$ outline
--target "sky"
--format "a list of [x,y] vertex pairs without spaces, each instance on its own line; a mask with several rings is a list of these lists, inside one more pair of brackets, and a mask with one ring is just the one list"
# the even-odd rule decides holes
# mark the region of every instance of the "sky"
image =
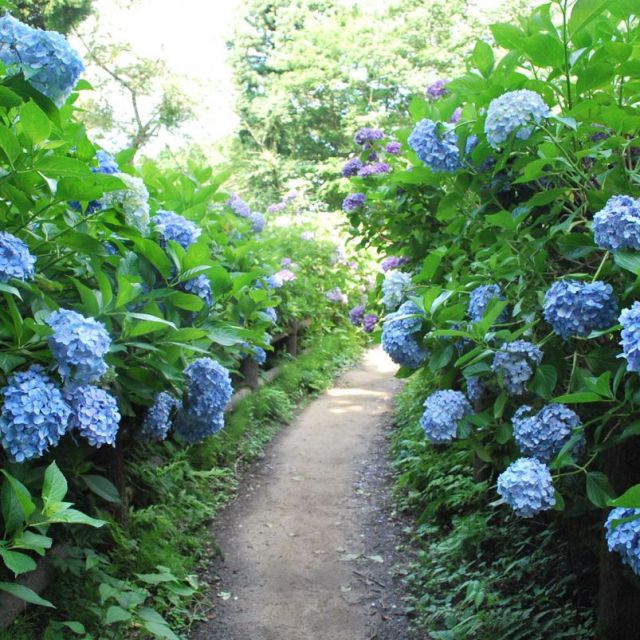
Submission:
[[[96,19],[100,31],[119,41],[129,42],[137,54],[154,59],[163,59],[172,73],[180,76],[180,86],[194,99],[195,119],[184,125],[178,135],[164,134],[145,148],[145,153],[153,156],[167,145],[180,145],[186,135],[207,148],[234,132],[237,122],[234,110],[235,97],[231,70],[227,62],[226,41],[230,38],[234,23],[242,10],[243,0],[138,0],[96,0],[96,17],[90,19],[83,29],[89,30]],[[383,8],[394,0],[342,0],[348,4],[358,4],[370,10]],[[476,10],[480,14],[494,9],[503,0],[475,0]],[[116,111],[127,113],[130,107],[127,98],[114,96],[111,103]],[[84,75],[90,83],[97,71],[89,67]],[[113,141],[114,146],[123,141]]]

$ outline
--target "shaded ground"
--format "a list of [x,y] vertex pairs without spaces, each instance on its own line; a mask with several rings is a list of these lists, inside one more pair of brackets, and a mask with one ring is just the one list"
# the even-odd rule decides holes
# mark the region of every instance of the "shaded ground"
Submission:
[[225,558],[211,566],[219,581],[211,595],[214,604],[208,622],[192,633],[192,640],[403,640],[409,636],[401,601],[401,583],[392,568],[405,559],[396,547],[401,543],[402,524],[387,506],[389,481],[386,463],[387,440],[385,435],[390,425],[391,400],[400,383],[393,378],[394,366],[379,349],[368,351],[362,364],[339,379],[335,387],[309,405],[292,425],[271,444],[264,459],[245,476],[240,496],[216,522],[212,533]]

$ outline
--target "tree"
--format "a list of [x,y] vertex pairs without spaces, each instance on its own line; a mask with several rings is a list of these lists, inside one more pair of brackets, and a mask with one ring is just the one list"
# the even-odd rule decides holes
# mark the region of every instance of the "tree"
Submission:
[[75,27],[91,14],[93,9],[93,0],[18,0],[13,7],[9,7],[14,16],[29,25],[43,29],[54,30],[67,35]]

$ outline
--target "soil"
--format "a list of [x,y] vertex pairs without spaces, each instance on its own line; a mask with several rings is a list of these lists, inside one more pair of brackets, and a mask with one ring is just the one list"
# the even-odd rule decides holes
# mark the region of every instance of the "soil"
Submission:
[[210,569],[216,583],[211,592],[209,618],[192,633],[191,640],[405,640],[411,636],[403,602],[402,567],[409,559],[402,547],[405,522],[392,510],[387,452],[392,399],[400,384],[393,376],[396,368],[380,349],[369,350],[361,364],[341,377],[333,388],[314,401],[268,447],[264,459],[251,467],[243,479],[238,499],[228,507],[212,527],[212,535],[224,559],[214,561]]

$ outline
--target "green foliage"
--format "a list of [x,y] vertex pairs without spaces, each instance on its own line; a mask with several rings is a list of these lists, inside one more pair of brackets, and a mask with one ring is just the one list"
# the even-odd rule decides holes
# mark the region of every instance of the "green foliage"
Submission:
[[15,0],[10,8],[14,16],[29,25],[43,29],[57,31],[64,34],[68,34],[93,12],[93,0]]

